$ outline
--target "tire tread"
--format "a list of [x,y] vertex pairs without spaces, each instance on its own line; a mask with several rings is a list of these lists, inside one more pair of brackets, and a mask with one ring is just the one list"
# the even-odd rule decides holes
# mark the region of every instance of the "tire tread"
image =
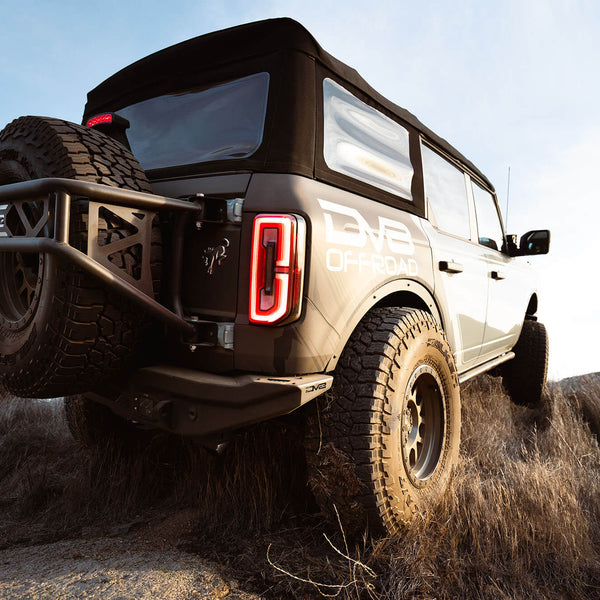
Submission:
[[[88,275],[72,265],[65,263],[54,271],[59,280],[52,303],[52,319],[35,325],[42,329],[35,334],[35,348],[20,349],[18,356],[0,355],[0,369],[11,392],[22,397],[51,397],[89,391],[106,379],[116,375],[130,364],[147,322],[129,303],[99,285]],[[8,125],[0,134],[0,160],[18,160],[25,171],[33,178],[52,176],[68,178],[147,192],[151,191],[148,180],[136,159],[124,146],[100,132],[58,119],[45,117],[21,117]],[[83,252],[87,252],[87,202],[72,204],[70,244]],[[152,255],[153,281],[160,281],[161,248],[159,228],[155,227],[153,233]],[[19,154],[10,146],[24,148]]]
[[375,309],[366,315],[350,338],[338,362],[333,390],[317,402],[317,410],[308,420],[306,442],[309,483],[322,510],[335,522],[338,516],[331,513],[333,505],[350,534],[368,524],[374,529],[383,529],[394,533],[402,521],[408,520],[413,516],[416,504],[408,485],[399,485],[403,498],[396,498],[391,485],[393,477],[391,464],[392,450],[386,443],[392,409],[390,399],[394,393],[393,372],[400,367],[402,353],[416,334],[426,331],[445,339],[443,331],[429,313],[411,308],[386,307]]
[[540,407],[543,402],[543,398],[547,376],[548,362],[548,338],[545,326],[537,321],[526,319],[523,323],[521,334],[514,348],[515,358],[503,365],[502,372],[503,383],[514,403],[523,406],[534,408]]

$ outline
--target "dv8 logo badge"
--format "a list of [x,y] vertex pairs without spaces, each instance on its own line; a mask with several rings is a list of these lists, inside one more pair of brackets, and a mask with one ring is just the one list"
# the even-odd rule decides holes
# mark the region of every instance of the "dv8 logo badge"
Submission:
[[326,254],[326,265],[328,270],[335,272],[351,272],[366,273],[394,276],[415,276],[419,273],[416,259],[410,257],[414,255],[414,245],[410,231],[404,223],[378,215],[378,229],[374,230],[358,210],[329,201],[317,199],[324,212],[327,242],[338,247],[329,247]]
[[3,203],[0,207],[0,237],[8,237],[9,233],[8,229],[6,225],[6,215],[8,211],[8,205]]

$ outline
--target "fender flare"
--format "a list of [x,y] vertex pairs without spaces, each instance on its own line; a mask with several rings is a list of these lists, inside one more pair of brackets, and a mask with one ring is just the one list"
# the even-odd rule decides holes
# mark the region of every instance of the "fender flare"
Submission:
[[432,292],[422,284],[412,280],[404,279],[389,282],[380,287],[375,289],[367,295],[365,297],[354,312],[351,319],[346,322],[343,329],[339,333],[339,340],[336,346],[335,352],[327,364],[326,369],[327,372],[334,370],[341,354],[349,339],[352,333],[366,314],[375,306],[391,295],[401,292],[409,294],[413,296],[424,304],[437,322],[444,328],[443,319]]

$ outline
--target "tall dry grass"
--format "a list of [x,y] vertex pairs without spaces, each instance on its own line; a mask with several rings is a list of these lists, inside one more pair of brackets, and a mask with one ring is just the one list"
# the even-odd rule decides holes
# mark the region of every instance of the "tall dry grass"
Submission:
[[[460,463],[450,489],[438,507],[406,528],[402,539],[382,543],[373,554],[379,565],[387,563],[389,569],[383,589],[383,597],[396,598],[429,597],[464,598],[600,598],[600,454],[597,437],[592,433],[576,396],[570,396],[562,385],[549,385],[547,408],[537,413],[511,404],[496,379],[481,378],[463,390],[463,437]],[[600,413],[600,381],[582,382],[580,393],[593,401],[588,405]]]
[[0,506],[4,518],[0,520],[0,548],[22,541],[37,541],[75,534],[94,527],[108,529],[113,525],[155,511],[165,513],[192,506],[197,510],[198,520],[207,523],[207,531],[264,531],[272,529],[287,515],[305,512],[310,499],[306,491],[306,478],[303,466],[302,429],[292,422],[266,423],[260,427],[234,436],[225,452],[218,454],[178,437],[159,432],[142,436],[136,444],[117,444],[87,452],[80,448],[68,431],[62,400],[46,401],[23,400],[6,397],[0,400]]
[[185,464],[186,454],[173,444],[152,443],[143,452],[136,455],[122,448],[113,447],[88,454],[81,450],[68,431],[61,399],[52,402],[12,399],[7,399],[0,403],[0,506],[3,511],[3,518],[0,522],[0,548],[19,542],[39,541],[72,535],[87,527],[118,522],[129,518],[161,501],[169,499],[173,505],[184,495],[182,478],[178,477],[179,463],[182,469],[189,469],[190,464]]
[[461,459],[450,487],[440,504],[408,525],[397,539],[348,541],[340,530],[322,522],[306,490],[301,444],[302,430],[300,418],[267,424],[237,436],[222,455],[212,455],[178,440],[159,435],[134,453],[111,449],[89,455],[79,451],[67,431],[59,402],[49,403],[9,400],[0,403],[0,503],[5,517],[0,527],[0,544],[77,534],[83,528],[191,506],[197,508],[197,530],[186,538],[187,548],[228,565],[241,584],[269,598],[309,598],[323,594],[346,598],[494,598],[595,599],[600,597],[600,451],[598,447],[600,416],[600,377],[587,377],[549,385],[546,409],[536,411],[512,405],[496,379],[483,376],[463,388],[463,425]]

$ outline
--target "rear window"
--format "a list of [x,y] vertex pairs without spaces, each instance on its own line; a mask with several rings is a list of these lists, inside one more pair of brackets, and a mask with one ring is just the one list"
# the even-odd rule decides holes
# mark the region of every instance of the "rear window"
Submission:
[[323,83],[324,109],[324,159],[330,169],[351,177],[406,199],[412,200],[411,189],[413,170],[409,155],[409,133],[404,127],[363,102],[339,85],[327,77]]
[[117,111],[119,115],[129,120],[131,126],[126,132],[132,151],[145,170],[220,160],[247,158],[255,152],[262,143],[269,85],[269,73],[262,72],[207,88],[197,88],[146,100]]

